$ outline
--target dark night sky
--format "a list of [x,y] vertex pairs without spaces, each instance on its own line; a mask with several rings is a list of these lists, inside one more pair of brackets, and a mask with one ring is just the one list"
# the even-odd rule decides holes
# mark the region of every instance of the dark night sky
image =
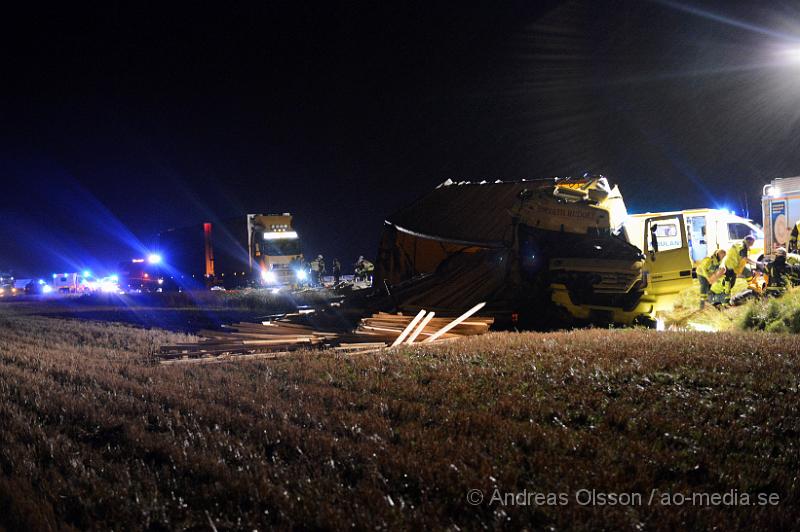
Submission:
[[800,13],[787,2],[677,4],[641,1],[547,2],[488,2],[482,5],[371,2],[341,3],[260,2],[210,5],[141,2],[123,9],[104,2],[80,13],[75,6],[4,14],[0,29],[0,183],[0,268],[13,268],[21,275],[90,267],[101,270],[142,252],[162,229],[253,212],[293,212],[308,252],[342,257],[347,265],[360,253],[374,254],[384,217],[447,178],[479,180],[603,173],[621,186],[631,211],[726,205],[760,218],[758,199],[765,180],[800,174],[800,65],[781,50],[800,43]]

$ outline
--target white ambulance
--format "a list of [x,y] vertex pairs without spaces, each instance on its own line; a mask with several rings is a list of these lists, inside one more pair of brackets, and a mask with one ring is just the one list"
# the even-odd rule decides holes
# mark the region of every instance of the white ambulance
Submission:
[[[752,221],[721,209],[702,208],[671,212],[657,213],[646,213],[629,215],[624,224],[629,241],[640,249],[644,249],[644,236],[643,226],[645,219],[655,216],[662,216],[683,214],[686,223],[691,257],[694,265],[718,249],[728,250],[733,244],[740,241],[750,234],[757,239],[749,254],[754,260],[764,252],[764,233],[758,225]],[[656,232],[659,249],[670,249],[680,246],[681,239],[677,222],[665,222],[658,225]]]

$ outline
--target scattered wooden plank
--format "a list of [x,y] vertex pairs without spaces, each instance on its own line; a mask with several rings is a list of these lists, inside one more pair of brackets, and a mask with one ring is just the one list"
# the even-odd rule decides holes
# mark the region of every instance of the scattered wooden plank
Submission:
[[441,336],[478,311],[487,304],[483,302],[476,305],[465,313],[454,320],[449,324],[440,329],[436,333],[429,337],[424,340],[424,342],[429,343],[434,341]]
[[[444,317],[435,317],[435,313],[421,310],[414,316],[381,312],[362,319],[357,328],[349,331],[317,329],[301,314],[288,315],[260,323],[241,322],[223,326],[220,330],[201,330],[198,334],[201,338],[200,342],[167,345],[161,346],[158,358],[165,364],[199,364],[258,358],[276,358],[299,350],[313,348],[331,348],[340,353],[349,355],[377,353],[389,347],[413,344],[421,338],[427,343],[453,340],[465,336],[482,334],[488,331],[494,319],[473,316],[483,307],[481,303],[455,319]],[[313,323],[327,323],[330,328],[334,322],[322,316]]]
[[406,342],[408,344],[412,344],[416,339],[423,331],[427,325],[431,322],[435,314],[434,312],[429,312],[412,333]]
[[199,358],[174,359],[170,360],[161,360],[160,365],[197,365],[221,363],[231,361],[253,360],[264,359],[278,359],[292,354],[292,352],[273,352],[271,353],[262,353],[240,354],[229,356],[219,356]]
[[420,320],[422,320],[426,313],[424,310],[420,310],[418,314],[414,317],[402,331],[395,340],[391,347],[399,345],[416,326]]

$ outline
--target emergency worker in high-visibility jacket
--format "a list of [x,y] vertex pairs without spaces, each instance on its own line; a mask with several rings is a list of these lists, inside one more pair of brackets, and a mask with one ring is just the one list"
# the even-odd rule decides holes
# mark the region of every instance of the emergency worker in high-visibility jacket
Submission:
[[727,253],[724,264],[726,270],[723,284],[725,296],[725,303],[729,303],[731,293],[735,284],[737,276],[750,276],[749,266],[757,267],[757,263],[749,257],[749,252],[755,241],[754,235],[748,235],[740,242],[735,243]]
[[712,285],[713,285],[725,275],[726,269],[723,262],[726,255],[726,251],[722,249],[718,249],[711,255],[702,260],[696,269],[697,276],[700,286],[700,309],[704,308],[706,302]]

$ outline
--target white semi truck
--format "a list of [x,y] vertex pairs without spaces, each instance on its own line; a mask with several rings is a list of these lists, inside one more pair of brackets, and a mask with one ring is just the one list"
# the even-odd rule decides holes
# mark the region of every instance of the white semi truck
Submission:
[[762,210],[765,238],[765,246],[764,251],[767,256],[774,256],[775,250],[780,247],[788,247],[791,232],[800,218],[800,177],[776,178],[763,187],[762,198]]

